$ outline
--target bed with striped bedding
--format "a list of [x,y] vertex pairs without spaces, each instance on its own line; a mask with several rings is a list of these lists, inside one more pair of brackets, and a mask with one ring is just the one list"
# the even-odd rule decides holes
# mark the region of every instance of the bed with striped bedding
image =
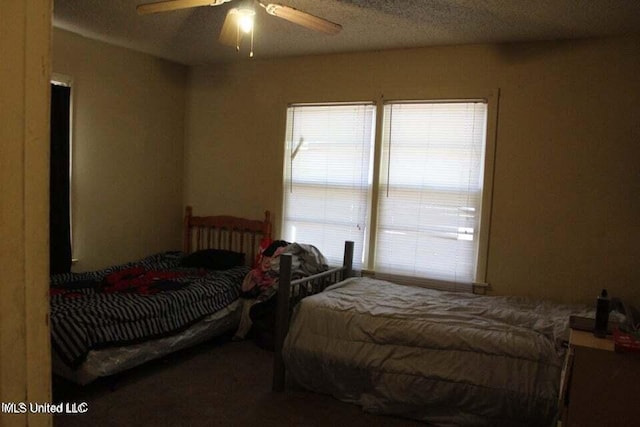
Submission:
[[[250,219],[226,215],[194,216],[191,206],[185,208],[183,251],[159,253],[137,261],[96,271],[55,275],[51,277],[50,300],[50,315],[53,373],[82,386],[100,377],[109,376],[237,329],[240,320],[241,306],[239,298],[242,282],[266,241],[271,242],[271,229],[270,212],[265,210],[263,219]],[[201,265],[199,255],[210,250],[232,253],[233,257],[224,259],[225,266]],[[194,255],[198,261],[194,264]]]
[[[104,348],[139,343],[146,340],[164,337],[180,332],[207,316],[226,307],[239,298],[242,280],[250,268],[242,266],[220,271],[210,271],[180,267],[182,252],[167,252],[148,257],[140,261],[112,267],[103,270],[84,273],[71,273],[51,276],[51,316],[52,346],[62,360],[73,369],[83,363],[89,351]],[[143,293],[130,290],[111,292],[104,284],[111,275],[138,268],[171,279],[158,282],[167,286]]]

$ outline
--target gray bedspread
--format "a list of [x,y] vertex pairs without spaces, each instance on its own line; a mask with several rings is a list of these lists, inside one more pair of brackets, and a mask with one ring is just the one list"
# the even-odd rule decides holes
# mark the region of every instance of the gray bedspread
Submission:
[[552,426],[557,415],[559,384],[564,354],[563,341],[568,340],[568,322],[570,314],[588,315],[585,307],[560,305],[511,297],[490,297],[404,286],[367,278],[352,278],[331,287],[324,292],[304,299],[296,308],[284,348],[284,358],[290,378],[307,389],[332,395],[341,400],[361,405],[365,411],[400,415],[438,425],[465,426]]

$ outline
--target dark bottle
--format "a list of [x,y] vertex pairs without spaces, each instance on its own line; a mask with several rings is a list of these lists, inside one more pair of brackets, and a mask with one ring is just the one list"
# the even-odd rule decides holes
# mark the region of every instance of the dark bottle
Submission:
[[610,309],[610,300],[606,289],[603,289],[600,296],[598,296],[597,301],[595,322],[594,335],[602,338],[606,337],[607,331],[607,327]]

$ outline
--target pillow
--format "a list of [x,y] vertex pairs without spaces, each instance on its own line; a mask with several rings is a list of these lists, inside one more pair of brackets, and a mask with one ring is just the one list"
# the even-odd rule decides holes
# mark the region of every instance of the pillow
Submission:
[[214,270],[226,270],[235,267],[245,265],[245,254],[228,250],[214,249],[207,249],[194,252],[184,257],[181,261],[181,267],[200,268]]

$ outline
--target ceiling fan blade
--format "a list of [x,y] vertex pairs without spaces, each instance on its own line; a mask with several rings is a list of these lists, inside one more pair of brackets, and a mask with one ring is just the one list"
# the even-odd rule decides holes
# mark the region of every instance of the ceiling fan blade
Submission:
[[166,0],[164,1],[142,4],[137,6],[136,10],[138,14],[149,14],[188,8],[204,6],[209,6],[207,5],[216,6],[232,0]]
[[219,35],[219,42],[224,45],[235,47],[237,47],[238,29],[237,24],[237,20],[238,16],[237,9],[233,8],[228,11],[223,24],[221,31]]
[[333,22],[327,20],[310,14],[291,7],[278,4],[261,4],[269,14],[289,21],[309,29],[325,33],[331,35],[341,32],[342,26]]

